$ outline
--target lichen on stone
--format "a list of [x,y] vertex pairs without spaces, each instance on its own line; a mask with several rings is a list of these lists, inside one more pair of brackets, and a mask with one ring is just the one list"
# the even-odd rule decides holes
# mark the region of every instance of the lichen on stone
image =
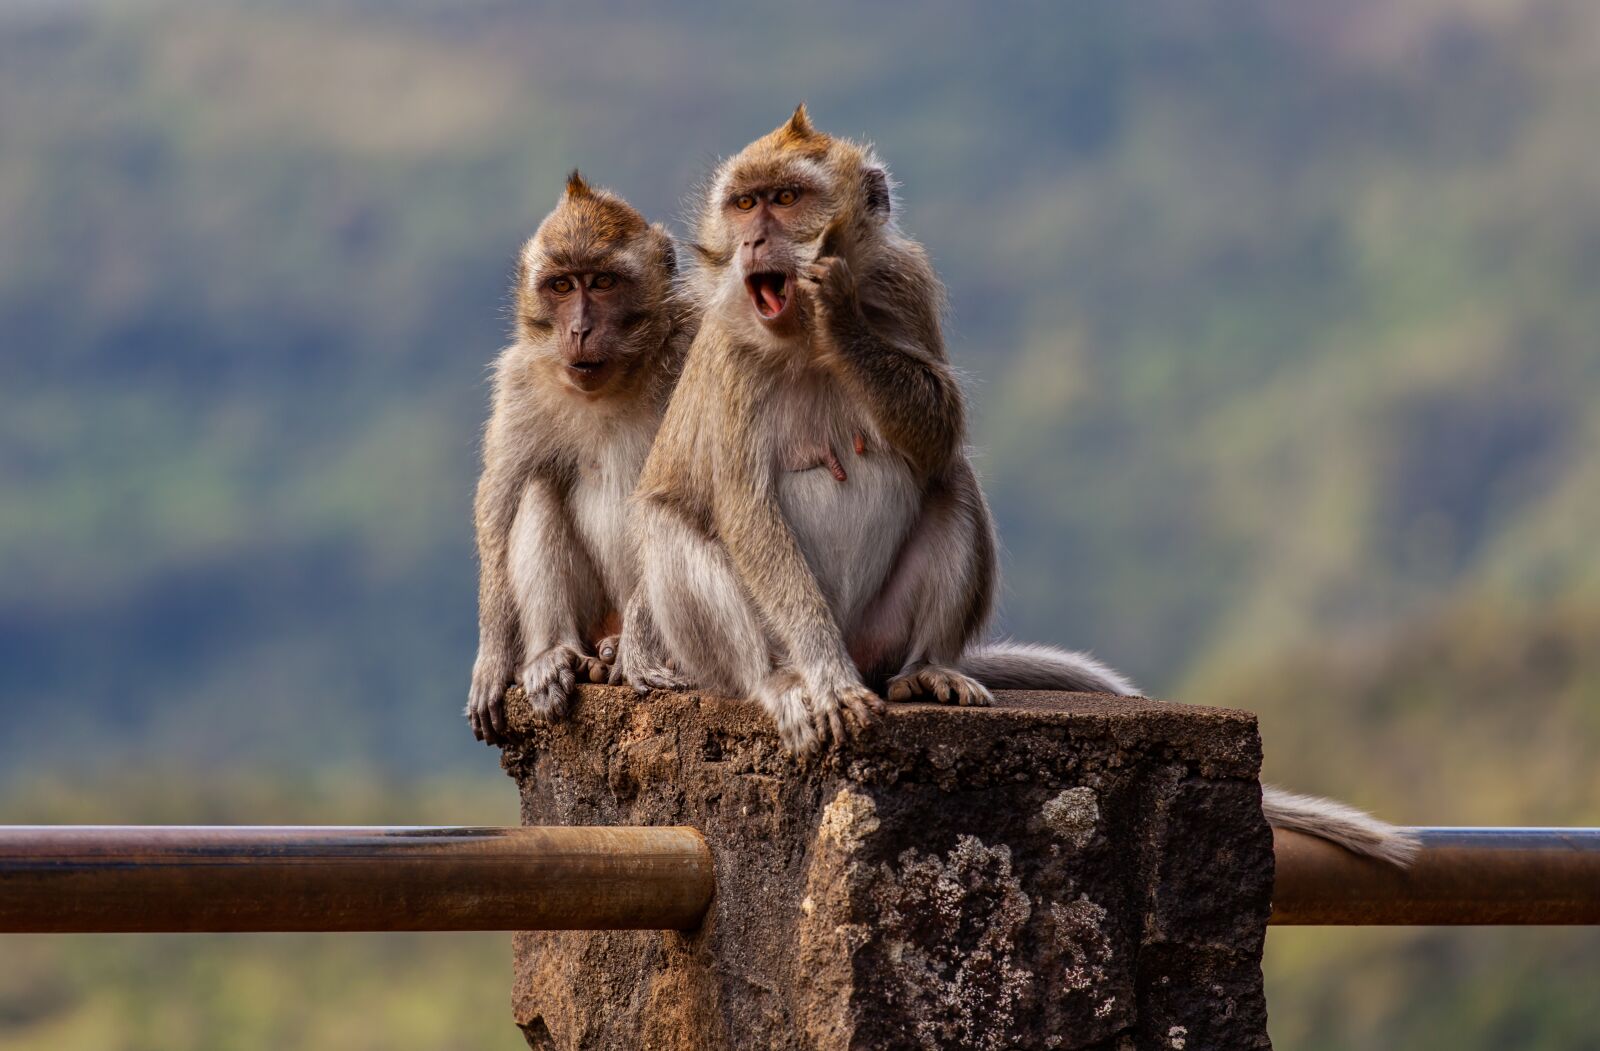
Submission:
[[1093,840],[1100,815],[1095,791],[1090,787],[1079,786],[1064,790],[1046,802],[1041,811],[1041,817],[1047,828],[1079,849],[1088,845]]
[[897,1011],[911,1032],[904,1034],[928,1051],[951,1047],[999,1051],[1013,1046],[1012,1029],[1016,1008],[1034,977],[1015,962],[1021,954],[1018,942],[1031,914],[1031,903],[1012,867],[1011,850],[1005,845],[988,846],[975,836],[963,835],[943,858],[908,850],[900,855],[897,866],[883,865],[874,895]]
[[1103,928],[1108,912],[1084,896],[1073,902],[1050,904],[1054,944],[1063,956],[1062,982],[1066,992],[1092,991],[1107,980],[1107,968],[1114,956],[1110,940]]

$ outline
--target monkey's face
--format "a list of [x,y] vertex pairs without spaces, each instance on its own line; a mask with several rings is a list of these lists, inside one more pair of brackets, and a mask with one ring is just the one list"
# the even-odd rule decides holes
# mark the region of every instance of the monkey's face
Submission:
[[774,335],[786,335],[805,330],[807,310],[797,282],[798,274],[824,254],[847,255],[871,235],[872,229],[888,219],[887,177],[865,148],[814,130],[802,106],[786,124],[751,144],[723,165],[712,181],[701,218],[699,251],[724,308],[740,312]]
[[583,269],[540,276],[538,294],[552,323],[552,337],[565,368],[566,378],[579,392],[599,393],[614,379],[620,362],[627,357],[629,318],[635,313],[634,304],[638,292],[627,279],[612,271]]
[[777,173],[732,186],[724,201],[724,214],[734,254],[734,270],[747,300],[760,322],[774,329],[785,329],[793,323],[797,273],[815,257],[814,242],[825,222],[825,194],[815,179],[802,179],[796,172]]
[[666,308],[676,263],[670,238],[615,195],[591,188],[574,172],[563,199],[524,248],[517,288],[519,334],[523,341],[540,349],[549,367],[573,392],[592,398],[627,388],[627,382],[660,346],[669,324]]

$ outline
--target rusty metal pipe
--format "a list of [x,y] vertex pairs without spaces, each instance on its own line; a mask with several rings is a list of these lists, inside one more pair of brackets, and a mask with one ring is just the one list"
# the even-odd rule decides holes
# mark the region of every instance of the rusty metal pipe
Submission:
[[1292,831],[1274,829],[1276,875],[1271,924],[1281,925],[1600,925],[1600,828],[1421,828],[1422,851],[1407,872],[1354,855],[1325,841]]
[[712,855],[694,829],[669,827],[586,828],[582,827],[478,828],[390,827],[0,826],[0,932],[128,932],[605,929],[690,929],[698,925],[710,901],[713,885]]

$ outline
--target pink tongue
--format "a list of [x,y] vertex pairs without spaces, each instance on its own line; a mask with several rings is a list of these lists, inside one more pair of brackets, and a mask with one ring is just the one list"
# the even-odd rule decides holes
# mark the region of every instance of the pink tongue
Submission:
[[759,293],[769,313],[774,315],[780,312],[784,302],[770,283],[763,281],[759,287]]

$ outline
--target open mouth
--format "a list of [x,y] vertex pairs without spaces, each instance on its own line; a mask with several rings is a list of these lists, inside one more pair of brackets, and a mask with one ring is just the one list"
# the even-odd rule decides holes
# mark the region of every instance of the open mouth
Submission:
[[569,377],[574,386],[583,391],[593,393],[606,384],[608,375],[608,362],[600,359],[586,359],[568,362]]
[[758,313],[763,319],[772,320],[784,313],[789,301],[787,275],[776,272],[758,272],[748,276],[745,281],[747,290]]

